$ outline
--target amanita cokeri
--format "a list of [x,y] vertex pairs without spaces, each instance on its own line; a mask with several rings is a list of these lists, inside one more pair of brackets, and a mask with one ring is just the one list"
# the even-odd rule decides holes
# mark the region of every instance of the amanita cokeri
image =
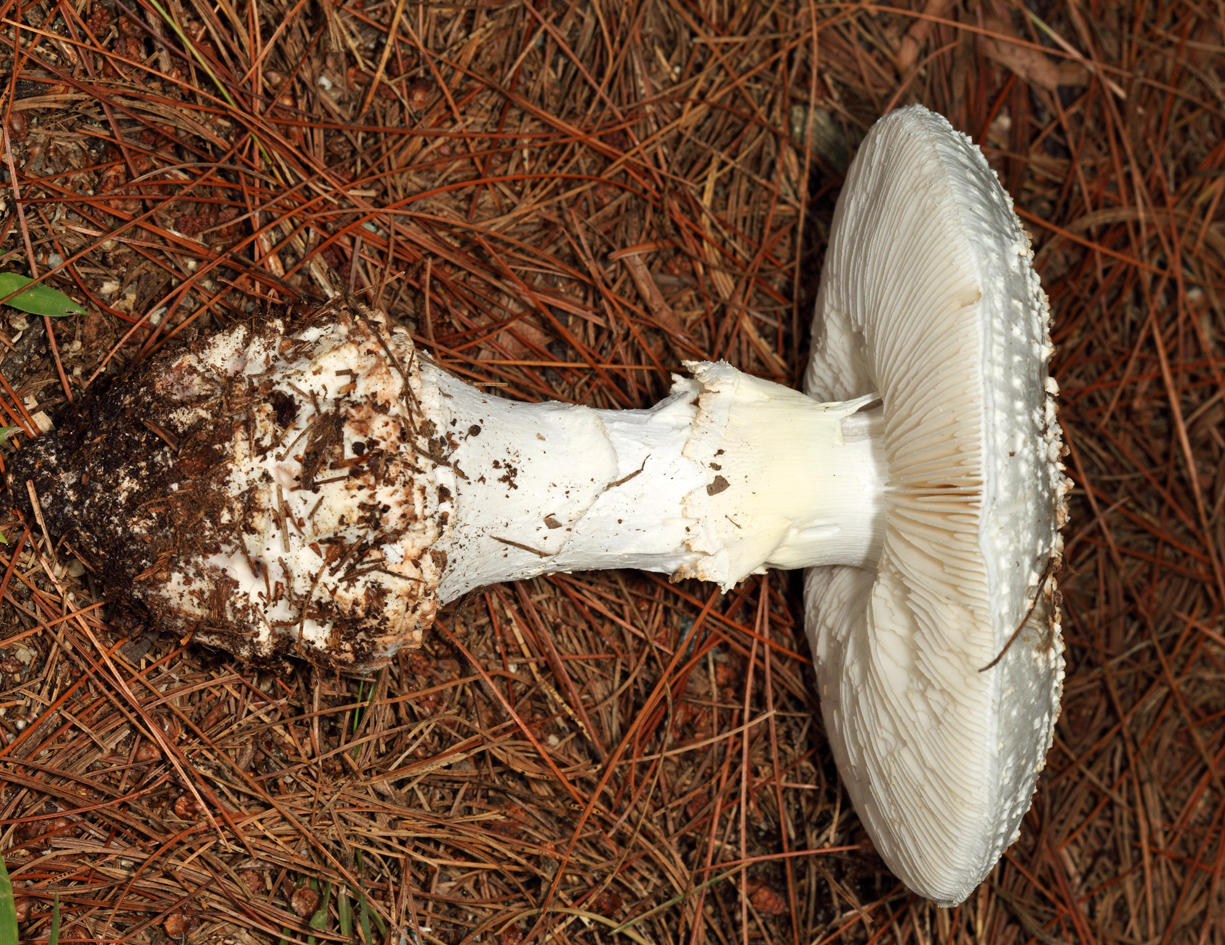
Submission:
[[151,360],[81,403],[54,433],[36,439],[10,458],[10,489],[18,501],[33,495],[47,530],[70,541],[114,592],[143,605],[157,624],[253,658],[292,652],[355,671],[376,667],[402,646],[418,644],[439,606],[485,584],[583,568],[638,568],[713,581],[726,588],[767,568],[809,568],[805,596],[826,727],[850,795],[883,858],[913,891],[948,905],[965,899],[1015,837],[1052,738],[1063,669],[1055,586],[1066,485],[1049,363],[1048,309],[1010,201],[976,147],[935,114],[909,107],[877,122],[856,157],[837,210],[817,310],[806,395],[742,373],[724,363],[689,363],[667,398],[649,409],[613,411],[554,403],[517,404],[465,385],[414,349],[407,330],[353,301],[231,328]]

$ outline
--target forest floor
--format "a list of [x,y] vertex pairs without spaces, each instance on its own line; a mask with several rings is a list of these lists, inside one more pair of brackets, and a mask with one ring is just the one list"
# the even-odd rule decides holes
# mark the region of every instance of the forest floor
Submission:
[[167,634],[99,595],[94,575],[106,568],[9,513],[0,522],[0,853],[11,877],[23,942],[72,942],[815,943],[819,942],[1196,943],[1225,941],[1225,515],[1225,13],[1219,3],[794,3],[628,0],[503,2],[38,0],[0,3],[0,270],[35,276],[79,302],[85,314],[52,320],[0,309],[0,409],[17,433],[4,450],[71,411],[91,385],[187,335],[338,290],[389,311],[449,371],[507,397],[635,408],[656,402],[683,359],[723,359],[762,377],[797,386],[805,370],[811,313],[833,210],[849,160],[872,121],[897,105],[925,103],[979,142],[1026,223],[1055,317],[1055,364],[1074,488],[1062,580],[1068,673],[1055,743],[1019,840],[965,905],[942,910],[910,894],[876,856],[839,782],[820,719],[797,576],[771,572],[723,594],[709,585],[626,572],[571,575],[485,589],[443,609],[424,647],[365,680],[297,666],[268,672]]

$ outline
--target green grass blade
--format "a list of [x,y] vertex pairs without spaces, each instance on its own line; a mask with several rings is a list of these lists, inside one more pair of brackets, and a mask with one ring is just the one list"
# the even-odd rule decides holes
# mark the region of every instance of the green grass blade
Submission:
[[374,940],[372,936],[371,919],[371,911],[367,899],[363,893],[360,901],[359,924],[361,932],[361,937],[360,941],[365,945],[373,945]]
[[352,940],[353,934],[353,923],[352,908],[347,889],[339,889],[337,896],[337,905],[339,930],[342,937],[348,940]]
[[[208,76],[221,97],[233,108],[237,110],[239,106],[231,93],[209,65],[205,58],[181,26],[157,0],[150,0],[150,4],[154,9],[171,28],[199,66]],[[258,136],[252,132],[252,138],[259,152],[275,175],[279,172],[271,156]]]

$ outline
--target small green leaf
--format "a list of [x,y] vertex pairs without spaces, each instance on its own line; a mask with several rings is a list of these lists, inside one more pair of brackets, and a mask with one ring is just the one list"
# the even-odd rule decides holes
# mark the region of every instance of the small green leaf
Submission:
[[18,945],[19,941],[17,920],[14,895],[9,875],[2,858],[0,858],[0,945]]
[[18,293],[3,304],[31,314],[54,317],[63,317],[84,314],[85,309],[63,293],[46,285],[32,284],[34,280],[20,273],[6,272],[0,274],[0,298],[5,298],[13,293]]

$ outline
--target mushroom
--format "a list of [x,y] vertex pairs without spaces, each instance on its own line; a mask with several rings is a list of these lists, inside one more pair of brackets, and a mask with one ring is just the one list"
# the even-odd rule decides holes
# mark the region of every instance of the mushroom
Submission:
[[251,658],[297,653],[343,669],[366,671],[419,640],[440,606],[479,586],[560,571],[633,567],[730,586],[767,568],[808,568],[804,598],[826,725],[842,777],[878,852],[910,889],[946,905],[964,900],[1015,837],[1051,740],[1062,675],[1056,582],[1066,483],[1050,378],[1049,312],[1009,199],[977,149],[936,114],[908,107],[877,122],[855,160],[837,210],[817,308],[814,352],[803,394],[719,363],[691,362],[665,399],[649,409],[612,411],[556,403],[518,404],[468,386],[415,350],[408,332],[378,312],[345,300],[229,328],[151,359],[79,403],[70,419],[12,456],[9,485],[50,532],[67,537],[113,591],[144,606],[156,623]]
[[814,348],[804,387],[817,400],[844,400],[872,391],[880,395],[877,442],[886,483],[879,551],[871,567],[812,568],[805,574],[806,627],[817,669],[822,711],[841,777],[879,853],[908,887],[947,906],[964,901],[1015,839],[1052,739],[1064,674],[1057,587],[1069,482],[1063,472],[1061,435],[1056,416],[1047,302],[1031,263],[1030,245],[1007,195],[977,148],[942,117],[917,106],[893,112],[873,125],[849,171],[835,214],[814,320]]

